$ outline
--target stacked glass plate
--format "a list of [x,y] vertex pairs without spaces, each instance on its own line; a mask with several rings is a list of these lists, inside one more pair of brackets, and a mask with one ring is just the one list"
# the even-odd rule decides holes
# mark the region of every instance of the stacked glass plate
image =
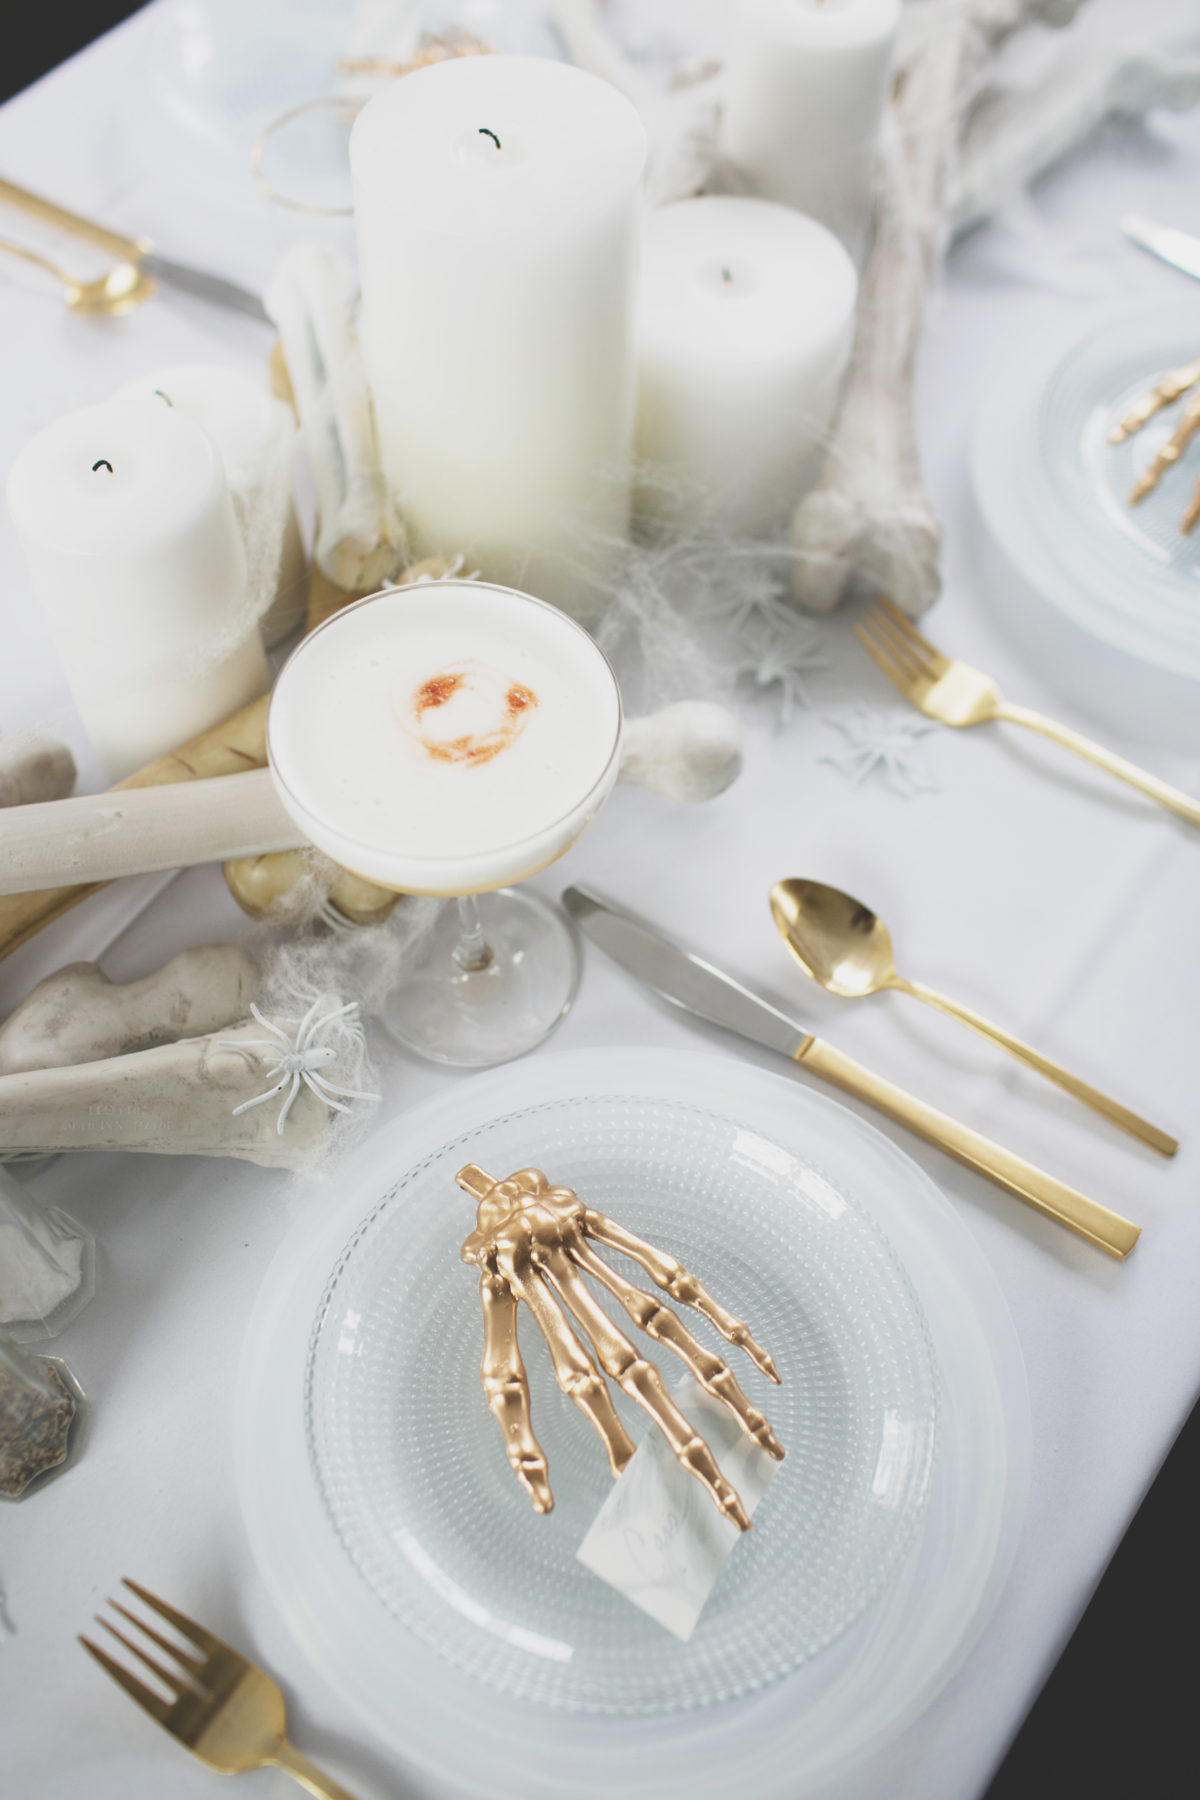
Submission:
[[1163,376],[1200,356],[1200,308],[1182,303],[1122,310],[1051,356],[1027,355],[998,380],[977,419],[972,446],[972,478],[977,505],[993,555],[985,561],[986,583],[998,615],[1010,623],[1023,648],[1050,682],[1095,715],[1139,736],[1194,750],[1200,693],[1200,531],[1185,538],[1179,524],[1200,473],[1200,438],[1137,508],[1127,504],[1135,480],[1175,428],[1188,397],[1161,412],[1136,435],[1114,447],[1108,433]]
[[[239,1485],[253,1549],[274,1599],[326,1678],[405,1757],[463,1790],[494,1796],[721,1795],[736,1778],[763,1796],[804,1792],[870,1752],[920,1710],[966,1652],[1005,1576],[1023,1504],[1028,1428],[1020,1363],[1005,1312],[973,1242],[924,1175],[875,1131],[793,1080],[711,1056],[614,1050],[552,1056],[487,1075],[395,1123],[357,1151],[334,1212],[296,1231],[270,1273],[249,1334],[238,1400]],[[458,1258],[475,1211],[453,1176],[469,1160],[500,1176],[531,1163],[684,1262],[770,1348],[784,1380],[778,1389],[689,1315],[697,1334],[731,1359],[749,1396],[768,1413],[789,1453],[745,1537],[738,1542],[689,1643],[678,1642],[577,1562],[575,1551],[612,1486],[599,1438],[556,1387],[543,1344],[526,1315],[521,1327],[536,1430],[549,1459],[556,1510],[539,1518],[512,1476],[479,1383],[481,1328],[475,1273]],[[621,1401],[635,1440],[648,1422]]]

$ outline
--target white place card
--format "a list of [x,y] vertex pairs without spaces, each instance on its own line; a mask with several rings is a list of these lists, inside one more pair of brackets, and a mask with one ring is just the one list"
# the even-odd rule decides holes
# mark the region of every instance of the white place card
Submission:
[[[688,1641],[724,1565],[743,1533],[722,1515],[698,1481],[680,1466],[661,1432],[653,1426],[612,1490],[576,1553],[578,1560],[680,1639]],[[678,1386],[672,1398],[709,1443],[727,1480],[734,1486],[751,1517],[780,1465],[746,1436],[724,1405],[708,1396],[689,1375]]]

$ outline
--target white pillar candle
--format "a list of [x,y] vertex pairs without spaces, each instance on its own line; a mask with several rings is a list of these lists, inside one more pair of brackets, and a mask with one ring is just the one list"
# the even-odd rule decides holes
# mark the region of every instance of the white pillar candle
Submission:
[[10,473],[6,498],[28,561],[35,592],[45,610],[77,708],[109,780],[118,780],[243,706],[269,686],[269,673],[257,630],[246,618],[244,553],[219,455],[210,437],[180,409],[123,400],[76,412],[43,429],[20,453]]
[[385,468],[417,556],[460,553],[489,580],[525,589],[586,619],[600,610],[606,573],[627,530],[633,405],[633,299],[646,134],[634,107],[612,87],[587,73],[548,59],[483,56],[422,68],[372,99],[353,127],[351,149],[363,308],[363,343]]
[[153,399],[180,408],[209,434],[220,453],[247,559],[248,605],[259,617],[264,641],[269,649],[304,619],[307,603],[307,559],[293,503],[292,469],[297,427],[291,408],[270,393],[263,382],[224,364],[189,364],[160,369],[125,384],[113,398]]
[[857,279],[848,251],[825,227],[787,208],[761,200],[714,196],[677,202],[650,215],[647,222],[638,322],[637,507],[642,520],[678,530],[694,527],[736,535],[765,535],[783,526],[803,489],[814,480],[851,346]]
[[724,149],[749,177],[759,195],[793,206],[827,224],[854,248],[860,243],[869,217],[873,158],[887,93],[892,50],[900,15],[900,0],[737,0],[728,59],[728,86],[724,125]]

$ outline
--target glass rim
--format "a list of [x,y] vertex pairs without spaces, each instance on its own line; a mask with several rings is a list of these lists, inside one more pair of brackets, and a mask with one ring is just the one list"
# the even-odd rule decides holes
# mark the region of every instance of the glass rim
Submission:
[[[497,856],[514,853],[571,820],[603,788],[620,753],[624,721],[624,712],[620,685],[609,658],[586,627],[561,608],[541,598],[503,584],[452,577],[386,587],[343,606],[302,637],[280,669],[269,698],[266,723],[268,765],[275,783],[285,792],[304,816],[315,817],[280,772],[272,747],[272,721],[279,689],[290,667],[310,645],[333,626],[360,609],[388,596],[405,596],[408,590],[454,587],[500,593],[518,599],[550,613],[584,639],[606,669],[611,681],[616,705],[615,733],[601,772],[580,800],[530,835],[488,847],[488,855]],[[412,863],[436,864],[454,860],[440,853],[405,853]],[[349,872],[383,886],[378,877],[352,868]]]

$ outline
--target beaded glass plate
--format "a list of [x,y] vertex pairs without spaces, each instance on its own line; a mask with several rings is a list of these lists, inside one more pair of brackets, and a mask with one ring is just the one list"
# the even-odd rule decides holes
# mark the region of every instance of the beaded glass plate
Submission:
[[1121,308],[1065,347],[1058,344],[1000,371],[978,415],[972,439],[972,480],[978,509],[996,557],[984,560],[982,573],[998,612],[1045,673],[1061,690],[1093,712],[1148,739],[1195,745],[1194,714],[1200,695],[1200,533],[1184,536],[1179,525],[1200,473],[1200,442],[1193,445],[1141,505],[1129,505],[1131,486],[1179,423],[1185,400],[1161,411],[1137,434],[1114,446],[1108,435],[1139,397],[1200,352],[1200,319],[1192,302]]
[[[428,1155],[371,1208],[339,1258],[313,1331],[305,1407],[312,1472],[341,1545],[384,1608],[459,1668],[503,1692],[553,1707],[649,1714],[721,1702],[783,1676],[838,1637],[877,1595],[909,1545],[926,1502],[935,1442],[936,1376],[921,1306],[892,1248],[855,1197],[819,1167],[732,1118],[679,1102],[613,1095],[545,1103],[497,1118]],[[783,1379],[778,1389],[692,1314],[694,1332],[729,1359],[751,1399],[768,1414],[788,1453],[749,1533],[723,1572],[691,1641],[680,1644],[575,1560],[575,1552],[612,1484],[599,1438],[556,1384],[540,1334],[522,1308],[521,1331],[537,1434],[548,1456],[556,1509],[540,1518],[512,1476],[479,1383],[481,1324],[475,1272],[460,1262],[459,1245],[474,1222],[474,1204],[454,1186],[454,1171],[471,1160],[499,1175],[532,1163],[689,1267],[771,1350]],[[649,1421],[620,1395],[624,1423],[638,1442]],[[635,1282],[649,1280],[635,1265],[605,1252]],[[673,1359],[646,1342],[661,1367]]]
[[[337,1185],[299,1217],[267,1275],[248,1328],[234,1408],[238,1491],[260,1586],[253,1624],[266,1656],[286,1668],[295,1641],[328,1687],[419,1779],[483,1800],[686,1800],[795,1800],[875,1756],[927,1705],[970,1651],[1002,1591],[1018,1541],[1028,1484],[1030,1421],[1019,1347],[995,1278],[962,1219],[918,1166],[865,1121],[796,1078],[713,1053],[626,1047],[547,1054],[458,1083],[381,1127],[340,1164]],[[690,1646],[681,1645],[575,1564],[574,1548],[611,1485],[599,1440],[559,1396],[531,1333],[523,1327],[536,1424],[548,1450],[557,1511],[538,1519],[510,1474],[477,1381],[481,1337],[473,1272],[457,1256],[474,1210],[452,1181],[459,1160],[521,1164],[533,1125],[537,1157],[570,1183],[594,1182],[596,1202],[689,1261],[722,1301],[742,1312],[785,1371],[779,1389],[740,1369],[778,1427],[789,1455],[713,1592]],[[880,1408],[906,1390],[913,1421],[932,1421],[937,1442],[880,1421]],[[404,1248],[383,1254],[386,1232],[408,1214]],[[345,1307],[353,1278],[364,1307]],[[630,1693],[635,1662],[647,1687]]]

